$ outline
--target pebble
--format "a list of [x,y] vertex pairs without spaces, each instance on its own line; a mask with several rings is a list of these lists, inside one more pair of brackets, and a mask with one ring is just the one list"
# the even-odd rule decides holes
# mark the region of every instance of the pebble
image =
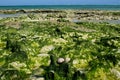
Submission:
[[57,62],[60,63],[62,63],[66,60],[63,58],[58,58]]

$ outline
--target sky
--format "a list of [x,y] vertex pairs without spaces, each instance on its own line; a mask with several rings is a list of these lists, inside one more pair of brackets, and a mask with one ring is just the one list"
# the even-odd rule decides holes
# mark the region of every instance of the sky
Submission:
[[120,0],[0,0],[0,6],[5,5],[120,5]]

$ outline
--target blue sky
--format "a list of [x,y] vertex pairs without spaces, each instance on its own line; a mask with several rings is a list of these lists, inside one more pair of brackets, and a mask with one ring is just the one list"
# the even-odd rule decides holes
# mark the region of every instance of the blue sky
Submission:
[[120,5],[120,0],[0,0],[0,6],[5,5],[90,5],[94,4],[103,5],[113,5],[111,4],[116,5]]

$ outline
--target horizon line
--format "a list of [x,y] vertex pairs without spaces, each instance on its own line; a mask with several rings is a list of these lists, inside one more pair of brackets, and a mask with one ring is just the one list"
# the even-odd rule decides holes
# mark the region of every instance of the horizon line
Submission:
[[0,5],[1,6],[120,6],[120,4],[65,4],[67,5],[63,4],[64,5],[60,4],[58,5],[56,4],[52,5],[52,4],[38,5],[33,5],[35,4],[31,5]]

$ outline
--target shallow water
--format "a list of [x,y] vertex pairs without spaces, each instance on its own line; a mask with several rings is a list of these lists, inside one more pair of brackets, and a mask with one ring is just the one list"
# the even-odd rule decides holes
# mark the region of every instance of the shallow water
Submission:
[[114,24],[120,24],[120,20],[106,20],[103,22],[106,22]]
[[0,18],[4,18],[13,17],[18,17],[29,14],[30,13],[18,13],[14,14],[0,14]]
[[0,14],[0,18],[4,18],[11,17],[18,17],[22,14]]
[[73,19],[72,23],[73,22],[95,22],[93,23],[105,22],[112,24],[120,24],[120,20],[81,20]]

